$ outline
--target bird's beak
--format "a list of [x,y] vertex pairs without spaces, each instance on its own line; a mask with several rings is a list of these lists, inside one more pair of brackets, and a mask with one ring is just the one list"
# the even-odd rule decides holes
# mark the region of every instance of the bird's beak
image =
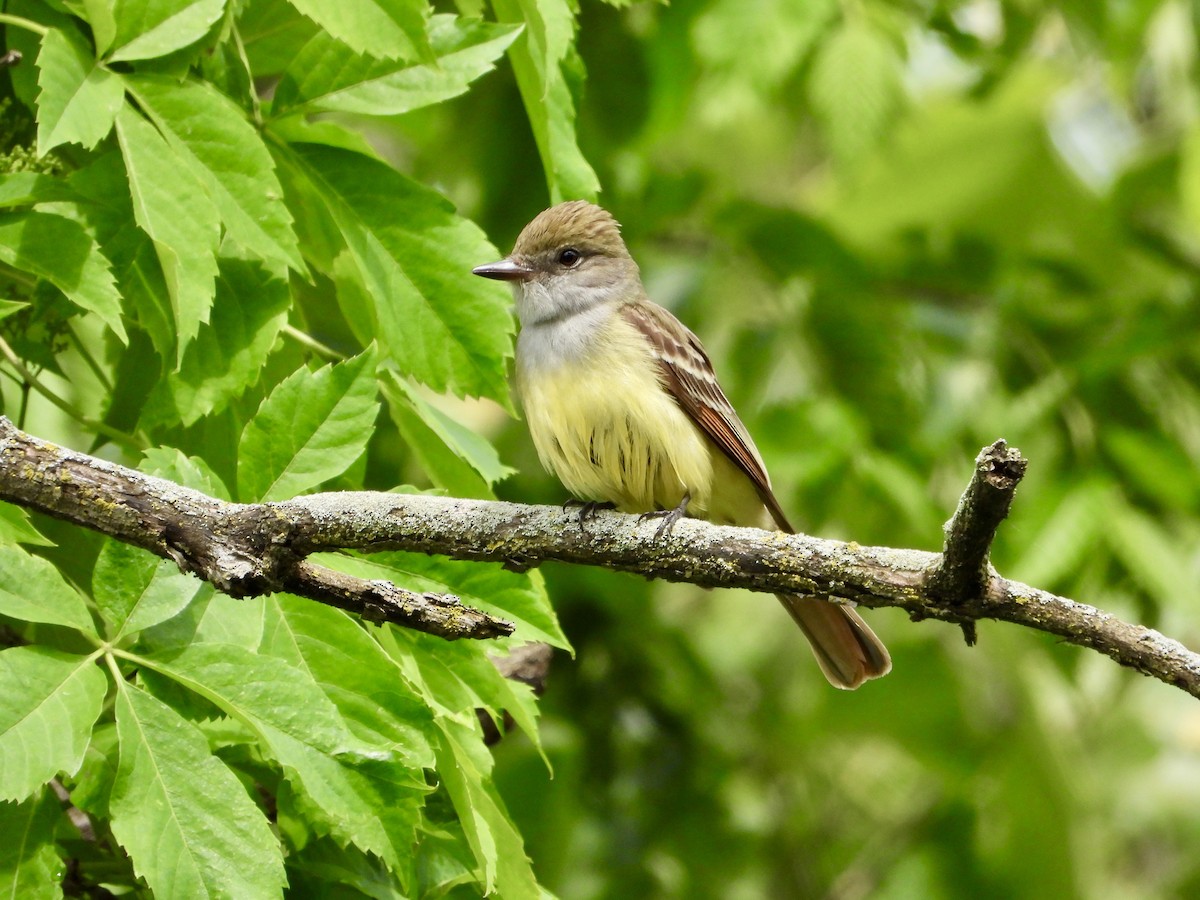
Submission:
[[533,269],[514,261],[511,257],[492,263],[478,266],[471,270],[473,274],[491,279],[505,281],[522,281],[528,279],[533,273]]

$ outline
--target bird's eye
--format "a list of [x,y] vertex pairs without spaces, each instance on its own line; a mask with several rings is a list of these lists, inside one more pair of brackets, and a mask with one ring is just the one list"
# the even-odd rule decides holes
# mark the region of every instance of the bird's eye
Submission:
[[557,258],[558,262],[563,266],[568,268],[572,268],[578,265],[583,258],[583,254],[578,250],[572,247],[567,247],[560,251]]

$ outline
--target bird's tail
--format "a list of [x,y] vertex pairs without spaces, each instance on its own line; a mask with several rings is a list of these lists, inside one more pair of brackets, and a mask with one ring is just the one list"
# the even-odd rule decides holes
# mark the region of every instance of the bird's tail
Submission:
[[891,670],[891,658],[886,648],[862,618],[850,607],[809,597],[781,594],[777,597],[798,625],[811,645],[821,670],[834,687],[847,690],[855,689],[867,680],[883,676]]

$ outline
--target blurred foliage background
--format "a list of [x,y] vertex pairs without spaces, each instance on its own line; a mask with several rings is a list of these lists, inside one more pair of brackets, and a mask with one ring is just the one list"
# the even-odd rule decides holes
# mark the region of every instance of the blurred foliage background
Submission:
[[[610,6],[584,0],[579,14],[580,140],[655,298],[699,333],[766,459],[785,505],[805,532],[863,542],[934,549],[980,446],[1004,436],[1032,460],[993,555],[1003,574],[1097,605],[1200,647],[1200,303],[1200,119],[1196,4],[1183,2],[845,2],[829,0],[695,0]],[[879,610],[869,617],[896,657],[893,675],[849,696],[828,689],[785,619],[752,614],[771,598],[653,584],[581,569],[546,567],[550,589],[578,658],[559,658],[542,709],[554,780],[517,741],[501,748],[498,775],[544,884],[566,897],[1180,897],[1200,894],[1200,709],[1187,696],[1031,631],[984,623],[978,648],[966,649],[956,629]],[[465,97],[408,123],[402,147],[416,170],[439,179],[502,248],[548,200],[532,141],[514,118],[520,99],[503,69]],[[563,490],[543,477],[519,423],[498,435],[503,457],[521,472],[499,488],[506,498],[557,502]]]
[[[1155,627],[1200,648],[1200,73],[1197,64],[1200,6],[1187,0],[580,0],[566,66],[579,147],[602,187],[599,198],[622,222],[652,298],[673,309],[706,343],[728,393],[755,436],[782,500],[798,528],[865,544],[935,549],[980,446],[1004,436],[1032,461],[992,560],[1004,574]],[[830,690],[773,598],[651,583],[598,570],[544,567],[551,596],[576,655],[559,654],[542,702],[542,734],[552,778],[530,742],[520,733],[496,747],[495,776],[542,884],[562,898],[1179,898],[1200,895],[1200,709],[1193,699],[1096,656],[1032,631],[984,623],[978,646],[967,649],[957,629],[884,610],[869,615],[896,660],[894,674],[851,695]],[[503,62],[463,95],[388,118],[339,114],[399,170],[446,195],[506,250],[526,221],[556,199],[589,192],[587,165],[565,154],[563,171],[545,170],[512,66]],[[560,502],[558,485],[542,474],[524,427],[494,402],[433,399],[454,418],[470,424],[517,470],[496,492],[506,500]],[[231,5],[254,72],[281,72],[316,27],[278,0]],[[354,486],[454,487],[455,471],[432,472],[390,422],[381,421]],[[337,316],[328,272],[313,285],[292,279],[304,326],[338,351],[355,341]],[[438,10],[534,20],[557,4],[508,0],[433,4]],[[79,428],[33,397],[30,429],[64,441]],[[216,420],[178,432],[188,439],[227,443],[237,421]],[[278,380],[300,357],[291,344],[269,364]],[[456,493],[486,492],[482,479],[463,477]],[[205,60],[206,76],[222,84],[221,56]],[[90,1],[40,4],[82,15]],[[82,408],[103,404],[68,382]],[[12,70],[32,97],[31,66]],[[103,406],[108,421],[122,425],[120,403]],[[18,348],[28,359],[41,352],[36,337]],[[136,359],[120,383],[139,382]]]

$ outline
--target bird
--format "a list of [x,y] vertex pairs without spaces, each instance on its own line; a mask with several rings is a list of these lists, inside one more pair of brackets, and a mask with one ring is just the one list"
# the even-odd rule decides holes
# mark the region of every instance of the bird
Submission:
[[[511,255],[473,269],[473,274],[511,284],[520,327],[515,350],[515,387],[541,464],[590,510],[602,504],[624,512],[663,516],[660,535],[685,514],[717,523],[794,532],[774,492],[763,459],[719,383],[709,357],[699,339],[672,313],[649,299],[615,218],[601,206],[577,199],[546,208],[520,232]],[[889,652],[859,614],[847,605],[792,593],[776,596],[807,638],[822,672],[833,687],[850,690],[891,671]]]

